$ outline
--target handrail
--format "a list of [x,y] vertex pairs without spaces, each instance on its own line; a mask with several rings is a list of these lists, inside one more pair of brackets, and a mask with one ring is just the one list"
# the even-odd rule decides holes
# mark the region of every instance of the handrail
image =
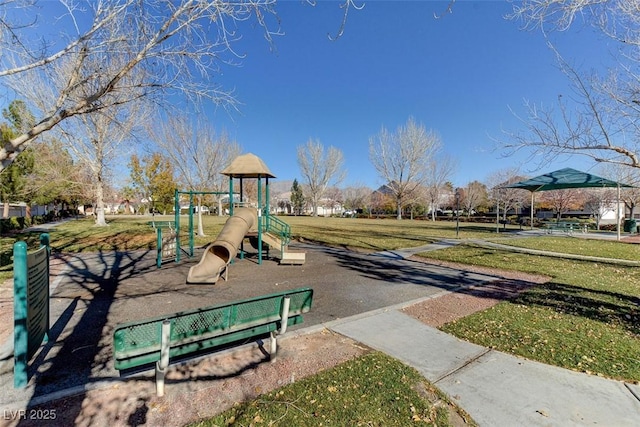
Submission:
[[289,224],[272,215],[266,215],[262,217],[266,220],[265,221],[264,231],[274,234],[279,237],[283,244],[284,247],[289,244],[291,240],[291,228]]

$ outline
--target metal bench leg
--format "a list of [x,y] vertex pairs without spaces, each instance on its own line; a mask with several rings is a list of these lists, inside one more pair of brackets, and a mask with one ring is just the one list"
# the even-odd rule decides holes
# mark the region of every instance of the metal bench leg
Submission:
[[277,349],[277,335],[285,333],[287,329],[290,303],[290,297],[284,297],[283,302],[281,316],[281,323],[279,331],[274,331],[270,333],[270,346],[269,353],[270,361],[274,361],[276,357]]
[[162,322],[161,345],[161,355],[160,359],[156,364],[156,392],[158,397],[162,397],[164,394],[165,377],[169,363],[170,338],[171,330],[171,323],[168,319]]
[[164,392],[165,376],[167,371],[167,367],[163,368],[160,367],[160,363],[159,360],[156,364],[155,376],[156,378],[156,393],[158,397],[162,397],[164,396]]
[[290,297],[285,297],[283,300],[283,304],[281,316],[281,325],[280,329],[279,334],[283,334],[286,332],[288,324],[288,320],[290,303]]
[[276,357],[277,349],[277,333],[278,332],[274,331],[270,333],[270,349],[269,351],[270,361],[274,361]]

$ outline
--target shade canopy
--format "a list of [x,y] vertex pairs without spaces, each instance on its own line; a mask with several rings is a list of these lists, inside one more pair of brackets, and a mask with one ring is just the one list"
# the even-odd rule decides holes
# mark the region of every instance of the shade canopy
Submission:
[[574,188],[594,188],[617,187],[634,187],[631,185],[621,183],[597,176],[593,174],[576,170],[571,168],[565,168],[523,181],[508,185],[503,186],[503,188],[518,188],[528,190],[532,192],[555,190]]

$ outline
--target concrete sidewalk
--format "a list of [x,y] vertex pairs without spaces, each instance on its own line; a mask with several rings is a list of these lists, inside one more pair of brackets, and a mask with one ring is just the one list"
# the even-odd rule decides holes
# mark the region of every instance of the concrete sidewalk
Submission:
[[625,426],[636,426],[640,424],[640,386],[602,378],[547,365],[503,353],[460,340],[427,325],[394,309],[383,309],[342,320],[338,320],[325,325],[330,329],[392,356],[415,368],[466,411],[482,426],[509,426],[524,425],[547,426],[583,426],[588,425]]

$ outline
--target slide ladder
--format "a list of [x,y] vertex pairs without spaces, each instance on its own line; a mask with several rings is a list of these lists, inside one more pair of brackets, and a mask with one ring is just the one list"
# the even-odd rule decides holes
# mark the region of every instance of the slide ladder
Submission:
[[271,215],[266,215],[261,218],[264,218],[264,223],[262,235],[262,241],[268,245],[280,251],[281,253],[280,264],[304,264],[306,259],[306,254],[301,251],[290,250],[288,246],[291,240],[291,229],[290,225],[276,217]]

